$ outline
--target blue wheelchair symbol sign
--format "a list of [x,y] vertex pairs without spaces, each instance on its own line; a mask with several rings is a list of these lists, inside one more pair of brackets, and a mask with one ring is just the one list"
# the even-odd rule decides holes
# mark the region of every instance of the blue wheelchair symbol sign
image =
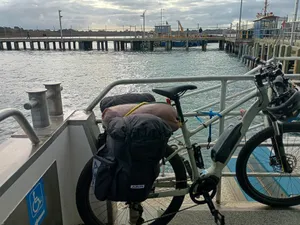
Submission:
[[40,179],[37,183],[27,195],[26,198],[28,210],[30,225],[40,225],[45,217],[46,215],[46,206],[44,188],[44,183],[42,179]]

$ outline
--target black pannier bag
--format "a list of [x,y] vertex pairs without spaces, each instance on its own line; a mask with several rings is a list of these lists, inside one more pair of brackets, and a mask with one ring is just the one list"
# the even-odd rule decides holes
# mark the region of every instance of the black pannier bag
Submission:
[[94,156],[93,169],[93,178],[94,192],[97,199],[101,201],[108,200],[114,201],[141,202],[145,200],[151,191],[154,181],[158,177],[160,170],[159,164],[165,153],[168,140],[172,133],[171,129],[161,118],[148,114],[136,114],[125,117],[114,117],[108,124],[107,131],[106,144],[102,146]]
[[106,108],[108,108],[116,105],[125,104],[131,104],[145,102],[155,102],[155,100],[154,96],[149,93],[126,93],[128,94],[117,95],[105,97],[100,103],[100,109],[102,113]]

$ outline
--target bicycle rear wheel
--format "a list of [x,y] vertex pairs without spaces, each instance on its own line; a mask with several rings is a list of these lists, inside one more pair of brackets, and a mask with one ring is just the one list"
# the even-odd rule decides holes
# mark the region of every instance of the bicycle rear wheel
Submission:
[[[283,131],[283,140],[286,157],[288,162],[292,168],[292,173],[283,173],[280,162],[275,155],[271,139],[274,135],[274,131],[273,127],[269,127],[259,132],[246,142],[238,157],[236,165],[236,175],[239,183],[243,190],[253,199],[261,203],[276,207],[286,207],[300,204],[300,178],[296,176],[300,173],[300,123],[285,123],[282,125]],[[275,173],[273,177],[267,175],[271,173]]]
[[[93,188],[91,185],[92,177],[92,160],[91,158],[84,168],[78,180],[76,192],[76,202],[78,211],[84,223],[88,225],[123,224],[122,225],[129,224],[129,207],[123,202],[99,202],[94,195]],[[185,196],[174,196],[176,197],[158,198],[147,199],[141,203],[144,211],[142,216],[145,220],[145,224],[162,225],[169,223],[180,208],[183,202]],[[154,193],[185,188],[187,187],[187,178],[185,168],[179,155],[175,155],[169,162],[167,172],[165,176],[171,175],[175,178],[169,182],[174,182],[174,187],[162,188],[156,187]],[[166,153],[166,158],[175,151],[168,145]],[[111,222],[111,215],[114,215],[114,220]]]

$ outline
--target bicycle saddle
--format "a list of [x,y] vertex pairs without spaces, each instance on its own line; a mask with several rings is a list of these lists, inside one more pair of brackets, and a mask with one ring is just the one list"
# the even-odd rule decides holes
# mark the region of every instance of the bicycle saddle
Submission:
[[188,90],[192,90],[197,89],[197,86],[193,85],[179,85],[181,86],[172,87],[160,88],[156,88],[152,89],[152,91],[158,94],[166,97],[172,99],[170,100],[175,100],[178,96],[179,93],[184,92]]

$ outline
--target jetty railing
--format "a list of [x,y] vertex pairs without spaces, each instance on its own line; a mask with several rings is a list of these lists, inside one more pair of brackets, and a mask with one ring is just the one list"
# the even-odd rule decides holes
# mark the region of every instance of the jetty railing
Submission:
[[13,117],[19,124],[23,130],[31,141],[33,145],[35,145],[39,143],[40,141],[38,137],[30,124],[23,114],[19,110],[11,108],[7,108],[7,109],[0,110],[0,122],[10,117]]
[[[200,112],[196,112],[208,108],[214,105],[220,104],[219,109],[221,111],[225,109],[226,101],[233,98],[249,93],[249,91],[255,89],[253,88],[248,89],[233,95],[226,97],[227,90],[229,85],[235,82],[240,81],[249,81],[254,80],[253,74],[260,70],[262,66],[259,66],[244,74],[240,76],[213,76],[191,77],[158,78],[146,79],[129,79],[119,80],[114,82],[110,84],[105,88],[102,91],[92,102],[86,109],[86,111],[92,111],[99,103],[111,90],[117,86],[122,85],[140,84],[171,83],[174,85],[174,83],[189,82],[219,81],[221,83],[216,85],[200,90],[188,93],[181,98],[186,98],[195,95],[215,90],[219,87],[221,90],[220,99],[209,104],[201,107],[190,112],[183,114],[188,117],[192,117],[198,115],[204,115]],[[224,130],[225,119],[230,119],[241,114],[237,111],[233,111],[235,108],[250,100],[249,98],[246,102],[239,102],[233,105],[226,113],[227,117],[217,118],[214,123],[219,123],[219,136]],[[279,60],[300,60],[300,57],[280,57],[276,58],[271,58],[268,62]],[[221,180],[218,186],[218,191],[216,197],[217,204],[221,202]],[[293,79],[300,79],[300,74],[287,74],[286,77]],[[225,177],[230,177],[235,176],[235,173],[231,172],[224,172],[223,175]],[[260,123],[250,127],[250,130],[260,127],[265,125],[265,123]],[[270,173],[261,175],[264,176],[275,176],[279,173]],[[200,146],[206,146],[208,143],[199,143]],[[254,173],[250,175],[256,176],[260,176],[261,174],[254,174]],[[178,135],[175,139],[179,138],[183,135]],[[241,142],[241,146],[245,145]],[[259,114],[260,117],[264,114]],[[296,174],[295,176],[300,176],[300,175]],[[177,153],[180,149],[176,151]],[[214,144],[212,141],[212,145]]]

